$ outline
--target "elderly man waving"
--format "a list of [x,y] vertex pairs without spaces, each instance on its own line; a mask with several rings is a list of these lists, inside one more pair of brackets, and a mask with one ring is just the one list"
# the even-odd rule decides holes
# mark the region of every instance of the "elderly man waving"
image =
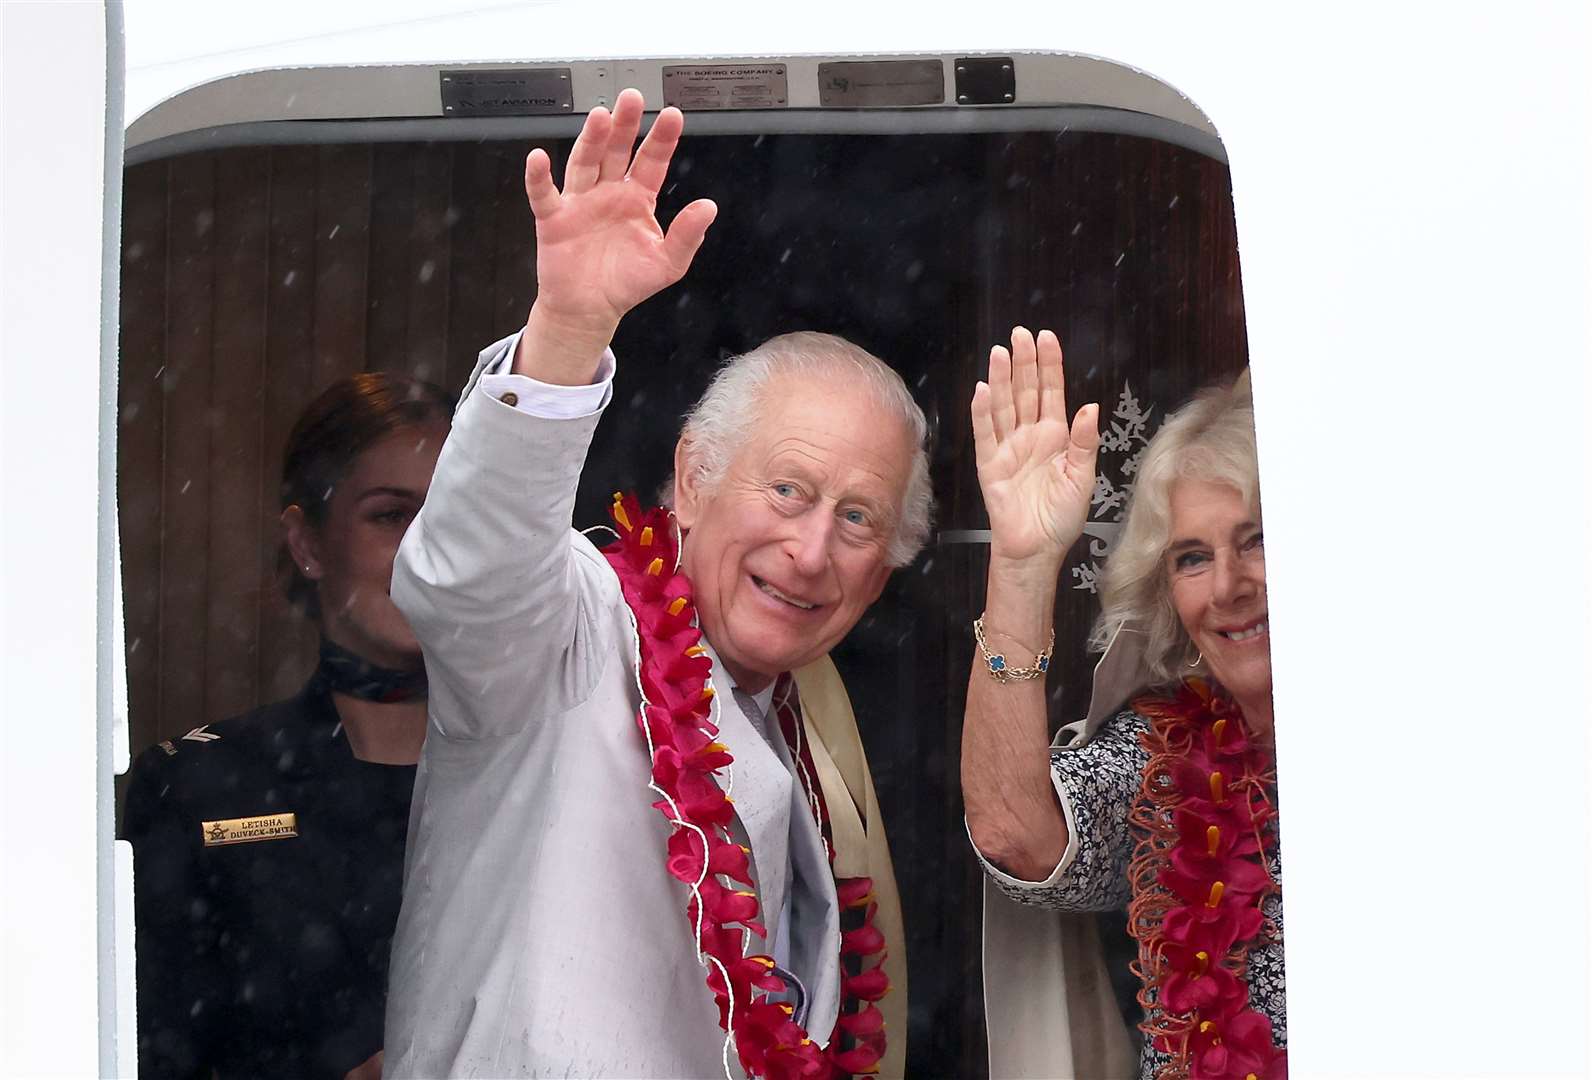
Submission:
[[706,199],[688,205],[664,233],[653,214],[684,121],[666,108],[632,157],[644,104],[630,89],[588,116],[558,190],[543,150],[526,157],[526,193],[536,221],[538,294],[522,332],[485,350],[443,450],[427,503],[405,537],[394,571],[392,594],[422,640],[431,688],[430,729],[416,784],[401,914],[393,954],[385,1051],[387,1076],[826,1077],[874,1069],[900,1076],[905,1040],[905,962],[888,848],[849,706],[826,655],[924,543],[930,511],[923,417],[895,372],[859,348],[827,334],[783,335],[726,364],[687,420],[676,450],[672,512],[615,497],[613,541],[601,550],[570,526],[578,475],[617,370],[607,345],[625,312],[683,276],[717,211]]

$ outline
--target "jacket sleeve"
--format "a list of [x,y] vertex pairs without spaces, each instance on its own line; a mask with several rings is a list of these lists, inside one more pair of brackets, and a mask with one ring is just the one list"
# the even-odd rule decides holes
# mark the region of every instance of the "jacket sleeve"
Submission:
[[[608,623],[600,614],[617,597],[617,582],[586,540],[570,527],[577,482],[601,411],[570,419],[547,419],[522,412],[471,383],[440,456],[426,501],[405,535],[393,568],[392,595],[422,644],[430,686],[433,731],[449,738],[484,738],[512,733],[539,717],[563,712],[590,694],[609,652]],[[517,340],[511,337],[483,352],[480,370]]]
[[1044,881],[1026,881],[1005,873],[978,854],[986,873],[1001,891],[1019,903],[1079,912],[1104,911],[1122,908],[1129,899],[1127,868],[1135,842],[1128,823],[1129,808],[1138,796],[1148,755],[1139,741],[1146,723],[1132,712],[1123,712],[1104,725],[1092,740],[1078,748],[1052,749],[1052,776],[1066,820],[1069,842],[1055,870]]
[[221,956],[218,909],[198,865],[199,823],[181,806],[163,748],[156,746],[145,752],[133,767],[124,807],[124,832],[133,849],[138,1074],[141,1080],[208,1079],[215,1064],[218,1030],[230,997]]

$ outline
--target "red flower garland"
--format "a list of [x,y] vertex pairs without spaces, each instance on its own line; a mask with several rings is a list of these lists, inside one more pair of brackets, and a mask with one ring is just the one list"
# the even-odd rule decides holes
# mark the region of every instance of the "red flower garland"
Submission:
[[[690,581],[679,571],[674,528],[666,509],[640,510],[636,498],[616,493],[611,511],[620,539],[602,550],[617,576],[637,630],[641,705],[637,718],[652,764],[651,789],[661,797],[653,805],[675,828],[668,841],[666,869],[691,889],[686,911],[727,1038],[725,1056],[732,1041],[746,1075],[774,1080],[822,1080],[875,1071],[886,1046],[882,1014],[872,1004],[890,990],[883,968],[884,939],[873,923],[872,881],[867,877],[836,879],[837,898],[842,909],[864,908],[862,925],[841,935],[842,971],[847,957],[879,956],[875,967],[842,979],[842,1006],[827,1049],[820,1049],[793,1018],[790,1004],[767,1001],[767,994],[785,989],[769,955],[747,952],[751,935],[766,938],[755,893],[750,890],[749,850],[732,842],[728,829],[735,810],[712,776],[734,762],[711,720],[711,663],[700,643]],[[827,832],[827,811],[787,696],[781,721],[800,767],[798,773],[821,829]],[[832,864],[834,852],[826,834],[824,843]]]
[[1245,975],[1250,946],[1266,924],[1260,903],[1279,887],[1266,868],[1265,855],[1276,843],[1269,825],[1277,814],[1269,796],[1275,785],[1275,766],[1269,751],[1247,738],[1239,709],[1202,680],[1189,678],[1172,699],[1139,699],[1132,707],[1151,722],[1142,742],[1150,754],[1139,799],[1128,818],[1143,834],[1130,864],[1130,930],[1140,945],[1134,969],[1144,983],[1138,999],[1147,1012],[1141,1027],[1156,1048],[1174,1057],[1161,1078],[1264,1080],[1286,1076],[1286,1052],[1274,1044],[1269,1018],[1250,1006]]

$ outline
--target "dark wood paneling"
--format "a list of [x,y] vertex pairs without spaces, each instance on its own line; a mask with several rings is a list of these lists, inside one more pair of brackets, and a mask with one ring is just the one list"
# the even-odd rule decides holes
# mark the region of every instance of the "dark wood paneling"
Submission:
[[401,371],[409,366],[408,346],[409,308],[412,292],[415,239],[413,224],[416,211],[414,181],[416,154],[413,147],[400,144],[379,144],[372,148],[369,205],[369,258],[366,297],[366,368]]
[[414,176],[407,309],[407,329],[402,366],[388,365],[421,379],[438,382],[446,377],[452,252],[449,217],[455,212],[452,206],[452,147],[444,145],[423,147],[413,157]]
[[169,166],[163,162],[128,172],[123,191],[120,315],[124,329],[119,358],[117,436],[117,487],[130,737],[135,749],[154,741],[160,708],[161,619],[163,523],[162,519],[164,370],[167,360],[167,251]]
[[470,373],[480,349],[504,331],[494,320],[494,286],[498,244],[497,215],[498,179],[508,155],[500,147],[460,144],[453,149],[452,198],[449,209],[451,250],[458,254],[449,260],[449,323],[445,354],[445,371],[438,381],[450,390],[457,390]]
[[262,413],[269,263],[268,258],[270,153],[264,149],[223,153],[216,160],[215,282],[210,406],[205,417],[210,429],[206,684],[204,716],[218,719],[243,712],[258,702],[259,540],[263,530],[259,491],[267,474],[262,445]]
[[[534,224],[525,200],[523,177],[523,153],[517,150],[499,155],[495,198],[491,204],[492,224],[496,239],[493,261],[493,303],[492,312],[493,338],[509,333],[522,325],[535,294],[535,265]],[[556,169],[561,163],[560,155],[553,160]]]
[[370,254],[371,152],[370,146],[326,146],[317,149],[316,206],[316,253],[313,387],[318,391],[340,377],[366,370],[366,302]]
[[302,615],[290,608],[276,580],[276,559],[281,540],[276,524],[281,510],[280,465],[287,438],[298,412],[312,396],[315,384],[316,216],[316,150],[296,147],[274,150],[271,163],[269,252],[264,281],[268,316],[264,330],[265,362],[261,440],[263,451],[258,489],[261,527],[257,539],[257,587],[259,591],[259,677],[261,701],[278,700],[293,693],[303,681],[314,659],[315,634]]
[[209,421],[215,264],[215,157],[196,156],[172,161],[169,196],[167,339],[162,382],[166,394],[163,473],[156,480],[162,493],[162,570],[160,708],[162,732],[170,733],[217,718],[204,712],[208,656],[208,580],[210,523],[209,464],[212,425]]

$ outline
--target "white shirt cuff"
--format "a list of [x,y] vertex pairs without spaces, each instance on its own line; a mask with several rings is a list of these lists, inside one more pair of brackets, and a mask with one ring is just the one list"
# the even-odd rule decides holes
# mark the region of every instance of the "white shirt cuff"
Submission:
[[617,367],[617,361],[611,349],[605,349],[590,384],[582,386],[565,386],[546,383],[510,371],[519,340],[517,333],[509,341],[497,360],[483,371],[478,383],[481,391],[521,412],[544,419],[573,419],[589,416],[601,411],[611,398],[613,378]]
[[[1051,776],[1065,819],[1068,836],[1067,844],[1056,866],[1046,878],[1040,881],[1031,881],[1015,877],[1003,871],[987,860],[972,841],[970,829],[967,834],[976,856],[987,872],[994,880],[1012,889],[1022,890],[1051,888],[1057,885],[1066,874],[1077,857],[1079,846],[1074,812],[1056,769],[1052,768]],[[965,818],[963,829],[967,829]]]

